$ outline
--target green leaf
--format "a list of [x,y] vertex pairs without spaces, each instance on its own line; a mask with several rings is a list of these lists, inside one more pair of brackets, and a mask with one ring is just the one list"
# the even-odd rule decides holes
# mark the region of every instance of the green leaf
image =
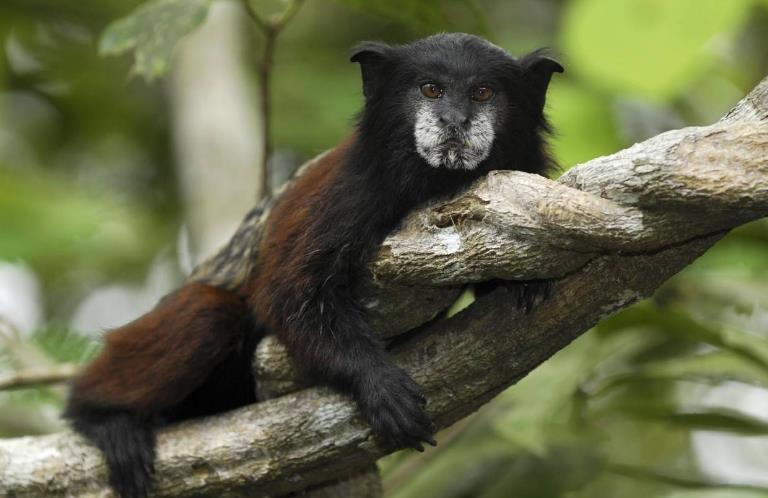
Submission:
[[683,380],[715,384],[727,381],[740,382],[745,384],[763,387],[768,387],[768,372],[749,361],[745,361],[739,356],[726,351],[718,351],[709,353],[686,356],[675,355],[671,358],[653,361],[638,366],[625,364],[623,370],[613,371],[606,375],[597,375],[589,380],[586,388],[592,396],[602,393],[614,388],[642,381],[678,381]]
[[[659,467],[655,468],[617,463],[610,463],[607,468],[609,472],[618,476],[630,477],[634,482],[636,490],[636,484],[656,482],[664,485],[665,492],[671,487],[683,489],[673,494],[662,494],[666,498],[685,496],[692,498],[764,498],[767,490],[758,485],[731,483],[712,479],[707,476],[698,475],[694,472],[681,473],[672,471],[668,468]],[[636,496],[663,496],[654,492],[652,495],[644,493]],[[689,495],[684,489],[692,491]],[[718,491],[723,491],[721,495]]]
[[662,311],[651,304],[647,302],[606,319],[597,326],[597,330],[635,327],[655,329],[671,335],[689,340],[702,342],[730,352],[749,362],[756,367],[768,372],[768,343],[763,336],[747,332],[743,330],[716,323],[701,323],[677,307],[670,306]]
[[475,293],[473,287],[467,287],[450,307],[446,313],[446,318],[449,318],[457,314],[471,305],[476,299]]
[[134,50],[134,64],[131,72],[143,76],[148,82],[162,76],[167,71],[175,48],[180,40],[195,29],[205,20],[212,0],[153,0],[142,5],[129,15],[111,23],[105,30],[101,37],[99,50],[102,55],[117,55]]
[[727,408],[719,407],[711,408],[707,407],[683,408],[662,404],[658,406],[644,405],[639,403],[634,405],[629,404],[618,408],[623,409],[627,415],[636,419],[654,422],[661,422],[688,430],[699,430],[725,432],[746,435],[768,435],[768,424],[764,421],[741,412]]
[[668,495],[665,495],[665,498],[768,498],[768,492],[755,490],[741,489],[713,489],[709,490],[703,489],[696,489],[692,490],[677,490]]
[[768,423],[761,420],[736,411],[720,408],[722,409],[711,409],[695,412],[685,413],[673,413],[660,416],[659,419],[676,425],[680,425],[691,430],[704,430],[734,433],[749,435],[764,435],[768,434]]
[[570,3],[564,19],[563,46],[568,47],[569,69],[591,81],[597,87],[620,93],[629,92],[655,99],[669,99],[678,95],[715,62],[718,50],[726,39],[733,34],[745,18],[753,2],[749,0],[623,0],[578,0]]
[[31,344],[37,347],[43,353],[54,362],[61,363],[83,363],[92,358],[102,345],[100,341],[88,336],[82,335],[74,331],[64,328],[51,325],[39,330],[31,337]]
[[763,368],[756,366],[752,361],[745,361],[740,357],[727,352],[714,352],[705,354],[672,359],[649,363],[639,370],[639,374],[652,378],[686,379],[693,380],[703,380],[715,382],[732,381],[764,387],[768,387],[768,372]]

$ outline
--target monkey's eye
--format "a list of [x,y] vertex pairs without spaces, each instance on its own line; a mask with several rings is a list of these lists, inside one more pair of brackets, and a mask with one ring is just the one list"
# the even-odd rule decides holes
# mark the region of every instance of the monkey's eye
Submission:
[[423,95],[428,98],[434,99],[442,97],[444,93],[444,89],[437,84],[433,83],[424,83],[420,88]]
[[479,102],[484,102],[489,100],[494,94],[493,89],[487,86],[479,86],[473,89],[472,96],[472,100]]

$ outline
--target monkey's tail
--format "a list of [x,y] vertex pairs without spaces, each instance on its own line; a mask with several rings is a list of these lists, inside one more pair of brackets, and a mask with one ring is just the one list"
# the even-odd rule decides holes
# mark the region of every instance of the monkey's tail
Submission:
[[72,427],[91,441],[103,453],[109,472],[109,485],[123,498],[143,498],[147,496],[151,488],[154,473],[155,445],[154,428],[146,421],[128,411],[113,410],[109,411],[85,410],[71,406],[65,415],[72,419]]
[[74,381],[64,416],[71,420],[73,428],[83,435],[103,452],[108,467],[110,484],[122,498],[143,498],[150,490],[154,471],[155,449],[155,429],[160,425],[192,417],[215,413],[256,401],[251,361],[255,345],[264,332],[258,327],[244,298],[236,293],[202,283],[190,283],[161,300],[153,310],[136,320],[105,335],[105,348]]

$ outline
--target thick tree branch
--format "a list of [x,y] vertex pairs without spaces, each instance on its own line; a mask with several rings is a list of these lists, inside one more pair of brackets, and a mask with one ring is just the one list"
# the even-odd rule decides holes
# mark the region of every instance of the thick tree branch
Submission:
[[[652,293],[663,282],[701,254],[729,229],[768,213],[768,79],[715,126],[672,131],[621,152],[580,165],[555,182],[517,172],[495,172],[471,187],[465,194],[414,213],[400,231],[388,238],[372,267],[373,278],[359,290],[384,336],[396,335],[427,322],[455,298],[459,284],[493,278],[524,279],[545,277],[555,279],[551,297],[527,316],[514,309],[509,289],[500,287],[450,319],[433,320],[398,342],[393,355],[423,386],[430,400],[428,410],[442,428],[467,415],[523,376],[604,317]],[[157,496],[265,496],[285,493],[361,471],[374,459],[393,449],[378,447],[348,399],[316,386],[222,415],[182,424],[160,433]],[[0,441],[0,496],[104,496],[106,471],[98,452],[70,432],[48,436]],[[214,258],[196,272],[194,278],[235,286],[253,260],[259,225],[255,214],[227,249],[243,256],[237,264]],[[293,389],[292,368],[273,341],[259,347],[259,374],[285,390]]]

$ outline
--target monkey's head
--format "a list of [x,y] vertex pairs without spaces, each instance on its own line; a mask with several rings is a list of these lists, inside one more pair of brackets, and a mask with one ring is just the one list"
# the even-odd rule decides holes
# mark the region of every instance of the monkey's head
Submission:
[[457,170],[476,170],[480,165],[516,158],[523,162],[531,140],[541,143],[540,134],[548,129],[543,114],[546,90],[553,72],[563,72],[562,65],[538,51],[516,59],[501,48],[473,35],[458,33],[433,35],[406,45],[394,46],[373,42],[364,42],[355,48],[351,60],[361,65],[366,106],[360,123],[367,132],[372,132],[394,149],[405,147],[416,152],[430,167]]

